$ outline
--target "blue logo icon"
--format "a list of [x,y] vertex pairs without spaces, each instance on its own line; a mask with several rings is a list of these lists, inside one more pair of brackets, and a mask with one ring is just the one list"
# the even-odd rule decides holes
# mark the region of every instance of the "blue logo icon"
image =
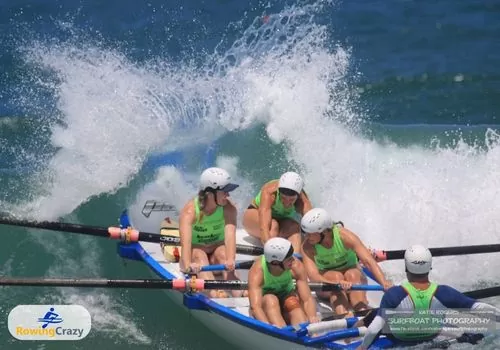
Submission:
[[38,322],[43,323],[42,328],[44,329],[50,324],[54,324],[63,322],[63,320],[58,314],[54,312],[55,308],[51,307],[48,312],[47,311],[43,318],[38,318]]

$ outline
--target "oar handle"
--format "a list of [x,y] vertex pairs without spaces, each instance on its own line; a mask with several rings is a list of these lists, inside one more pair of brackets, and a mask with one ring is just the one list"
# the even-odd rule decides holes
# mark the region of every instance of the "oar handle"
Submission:
[[222,271],[226,270],[226,266],[223,264],[213,264],[215,265],[210,265],[202,266],[200,269],[200,271],[205,272],[218,271]]
[[[222,264],[213,264],[215,265],[210,265],[202,266],[200,270],[205,272],[210,271],[222,271],[226,270],[226,265]],[[251,260],[247,261],[235,262],[235,269],[248,269],[253,265],[254,261],[255,260]]]
[[[309,285],[310,289],[317,292],[320,291],[338,291],[342,289],[342,285],[335,283],[330,284],[328,283],[314,282],[310,282]],[[380,285],[371,285],[355,284],[350,288],[350,290],[363,291],[382,291],[384,290],[382,286]]]

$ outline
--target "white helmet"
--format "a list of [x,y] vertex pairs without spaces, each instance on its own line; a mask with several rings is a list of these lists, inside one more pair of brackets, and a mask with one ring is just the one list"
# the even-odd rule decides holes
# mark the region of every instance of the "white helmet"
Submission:
[[286,172],[280,177],[279,182],[279,188],[289,189],[295,191],[298,195],[301,192],[304,184],[304,182],[300,175],[294,172]]
[[405,261],[405,265],[408,272],[415,274],[425,274],[429,273],[432,267],[432,255],[430,250],[420,245],[413,245],[405,251],[404,257]]
[[200,189],[204,191],[204,190],[208,189],[219,190],[226,192],[230,192],[240,186],[230,182],[231,178],[229,174],[226,170],[220,168],[212,167],[203,171],[200,177]]
[[304,215],[301,220],[301,229],[306,233],[324,232],[324,230],[332,228],[333,224],[333,221],[330,215],[325,209],[321,208],[313,208]]
[[264,255],[267,262],[271,262],[276,261],[282,262],[293,254],[293,248],[290,241],[286,239],[279,237],[275,237],[270,239],[265,243],[264,248]]

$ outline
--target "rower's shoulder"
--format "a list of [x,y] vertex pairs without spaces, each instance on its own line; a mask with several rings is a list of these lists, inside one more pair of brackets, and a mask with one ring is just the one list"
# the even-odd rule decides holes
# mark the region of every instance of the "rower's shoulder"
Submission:
[[271,180],[264,184],[261,189],[264,192],[270,193],[275,192],[278,188],[279,184],[279,180],[275,179],[276,180]]
[[380,307],[383,308],[395,308],[399,306],[408,295],[406,291],[402,286],[398,285],[394,286],[393,286],[386,291],[383,296],[381,302]]
[[254,262],[249,271],[248,275],[249,283],[251,279],[253,281],[251,282],[257,281],[261,281],[263,278],[263,273],[262,268],[261,259],[262,258],[258,257],[254,260]]
[[223,211],[226,213],[236,213],[237,211],[237,207],[232,201],[228,200],[228,203],[223,207]]
[[194,215],[195,211],[194,199],[191,199],[183,206],[180,212],[180,216],[182,217],[188,215],[186,216]]

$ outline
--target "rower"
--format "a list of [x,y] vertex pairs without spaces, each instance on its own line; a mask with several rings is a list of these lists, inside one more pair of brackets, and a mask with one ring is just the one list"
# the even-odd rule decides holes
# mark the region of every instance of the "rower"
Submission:
[[310,280],[315,282],[338,283],[344,288],[340,291],[330,292],[317,292],[318,297],[328,300],[337,315],[347,316],[351,317],[354,313],[350,310],[359,311],[369,308],[366,296],[366,291],[354,291],[346,292],[354,284],[366,284],[366,278],[358,262],[358,259],[372,272],[378,283],[386,289],[392,286],[369,251],[362,242],[357,235],[337,223],[334,224],[332,218],[324,208],[314,208],[305,214],[301,221],[301,230],[306,235],[302,247],[304,264]]
[[286,172],[278,179],[272,180],[264,184],[259,192],[245,211],[243,217],[242,223],[245,230],[252,236],[261,240],[264,245],[268,239],[275,237],[281,237],[286,238],[291,241],[296,253],[300,252],[301,241],[299,219],[296,218],[303,215],[313,207],[304,189],[304,182],[301,176],[294,172]]
[[[366,350],[378,336],[383,333],[395,341],[413,343],[431,340],[441,334],[441,329],[427,329],[422,332],[417,329],[405,332],[397,332],[382,330],[386,324],[390,325],[389,317],[398,311],[417,311],[437,310],[458,309],[480,310],[496,314],[497,320],[500,315],[500,309],[485,303],[475,301],[450,286],[438,284],[429,280],[429,274],[432,267],[432,255],[428,249],[420,245],[414,245],[407,249],[404,256],[406,273],[408,281],[399,286],[392,287],[385,293],[381,301],[379,309],[362,321],[369,328],[358,350]],[[457,338],[458,342],[470,343],[475,344],[485,336],[481,334],[473,334],[465,333]],[[385,311],[391,310],[393,314]]]
[[[181,210],[179,228],[181,240],[181,259],[180,266],[182,271],[189,274],[197,274],[199,278],[213,280],[214,276],[212,272],[200,272],[201,266],[212,264],[226,264],[226,270],[222,273],[224,279],[234,280],[238,279],[235,273],[236,235],[237,209],[229,199],[229,193],[240,186],[231,182],[231,178],[227,171],[220,168],[212,167],[203,171],[200,177],[200,189],[197,196],[189,201]],[[209,292],[211,297],[227,297],[226,292],[212,290]],[[242,291],[234,291],[232,296],[240,296]]]
[[[250,270],[248,276],[248,289],[250,305],[250,314],[258,320],[281,328],[288,324],[295,325],[308,321],[314,323],[319,321],[316,312],[316,302],[309,287],[306,273],[303,264],[293,256],[294,249],[290,241],[280,237],[275,237],[268,240],[264,246],[264,255],[257,259]],[[295,287],[293,278],[297,281]]]

